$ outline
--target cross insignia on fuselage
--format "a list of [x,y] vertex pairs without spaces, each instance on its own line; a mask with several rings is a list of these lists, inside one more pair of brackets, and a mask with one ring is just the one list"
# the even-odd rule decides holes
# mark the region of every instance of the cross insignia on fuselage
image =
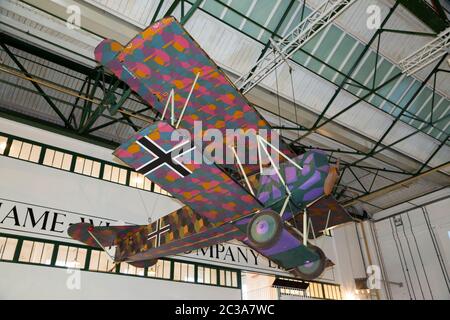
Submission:
[[156,223],[156,227],[154,231],[149,233],[147,237],[147,240],[152,241],[154,238],[155,240],[155,246],[153,247],[159,247],[161,244],[161,236],[165,233],[170,231],[170,224],[169,224],[162,226],[161,219],[159,219],[154,223]]
[[155,142],[151,139],[145,136],[136,141],[136,143],[148,152],[154,156],[154,158],[140,167],[135,170],[144,175],[151,173],[162,166],[166,166],[183,178],[188,175],[192,173],[186,166],[177,160],[177,158],[184,154],[193,150],[195,146],[191,144],[190,148],[183,152],[178,154],[174,157],[171,156],[171,153],[179,150],[191,142],[188,140],[177,145],[169,150],[165,150]]

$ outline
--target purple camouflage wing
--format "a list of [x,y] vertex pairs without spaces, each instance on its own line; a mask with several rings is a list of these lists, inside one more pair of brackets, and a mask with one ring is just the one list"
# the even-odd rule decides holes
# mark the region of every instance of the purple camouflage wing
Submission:
[[[224,137],[227,129],[236,130],[242,130],[252,135],[269,133],[268,140],[280,142],[280,149],[288,156],[295,156],[291,149],[279,138],[277,133],[273,131],[268,123],[235,87],[225,74],[177,21],[171,17],[161,20],[150,26],[131,40],[127,46],[123,47],[117,42],[110,40],[105,40],[96,48],[95,53],[96,60],[113,72],[116,76],[129,85],[132,90],[138,94],[162,115],[172,88],[175,93],[175,116],[178,118],[185,103],[190,96],[188,105],[183,114],[179,127],[194,132],[194,126],[196,122],[201,121],[204,130],[212,128],[221,131]],[[253,171],[257,169],[257,152],[248,152],[249,161],[242,163],[247,171]],[[256,147],[255,141],[249,139],[247,148],[254,151]],[[167,112],[164,120],[169,121],[170,112]]]
[[262,205],[245,189],[215,165],[204,163],[201,149],[188,140],[174,141],[173,136],[184,137],[181,133],[165,122],[159,121],[143,129],[119,147],[114,153],[119,158],[138,172],[144,175],[190,207],[198,214],[204,217],[214,225],[220,225],[240,218],[262,209]]
[[[247,237],[242,239],[242,242],[258,251],[264,256],[275,262],[280,266],[287,270],[294,268],[319,259],[319,256],[310,250],[305,246],[303,244],[299,237],[292,228],[285,224],[283,224],[281,235],[277,242],[268,248],[264,249],[254,247]],[[248,225],[252,217],[246,217],[233,224],[245,234],[247,233]]]
[[[126,226],[103,226],[95,227],[88,223],[78,223],[70,226],[67,231],[69,235],[74,239],[93,247],[108,247],[116,244],[117,238],[121,238],[126,237],[137,232],[143,228],[143,226],[136,226],[132,225]],[[92,237],[91,232],[95,236],[96,240]]]
[[[327,196],[314,203],[312,206],[308,208],[308,215],[311,220],[311,226],[310,231],[312,237],[313,235],[313,231],[315,236],[318,236],[326,229],[349,222],[354,221],[354,220],[344,208],[331,196]],[[301,231],[303,228],[303,216],[298,214],[295,218],[295,224]],[[292,218],[290,222],[294,223]]]

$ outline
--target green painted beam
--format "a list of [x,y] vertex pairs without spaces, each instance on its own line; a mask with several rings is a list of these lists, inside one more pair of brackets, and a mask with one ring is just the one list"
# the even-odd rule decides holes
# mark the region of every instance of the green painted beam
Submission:
[[127,100],[131,93],[131,89],[129,88],[123,92],[121,97],[118,102],[113,103],[108,110],[111,115],[115,115],[125,102]]
[[402,30],[398,30],[386,28],[383,28],[382,30],[383,32],[392,33],[404,34],[408,35],[412,35],[428,37],[436,37],[437,33],[418,32],[414,31]]
[[92,68],[85,66],[56,54],[33,45],[29,43],[13,37],[5,33],[0,33],[1,42],[7,45],[39,57],[46,60],[51,61],[55,63],[70,69],[86,75],[91,72]]
[[169,8],[164,15],[164,17],[167,17],[172,15],[178,5],[181,1],[182,0],[174,0],[170,7]]
[[79,127],[78,127],[80,134],[86,120],[90,114],[90,112],[92,108],[92,104],[93,104],[92,100],[99,85],[101,76],[101,72],[97,72],[95,75],[95,80],[93,86],[92,85],[92,81],[91,77],[88,81],[87,91],[89,100],[84,100],[84,105],[79,123]]
[[[74,125],[74,127],[77,127],[76,117],[74,115],[75,110],[78,105],[80,98],[80,97],[77,97],[74,103],[71,111],[69,115],[68,120],[70,123],[73,119]],[[83,82],[81,89],[79,91],[79,95],[81,96],[82,92],[83,94],[84,89],[88,82],[89,78],[87,76]]]
[[[114,93],[121,81],[117,79],[115,83],[109,87],[107,91],[105,91],[104,96],[101,102],[85,122],[80,129],[80,133],[85,133],[97,120],[107,108],[108,106],[114,98]],[[124,102],[123,100],[122,103]]]
[[[182,17],[180,22],[183,26],[189,20],[203,1],[204,0],[196,0],[195,3],[194,3],[186,14],[183,13],[185,12],[182,12]],[[184,7],[184,1],[183,3],[183,9]]]
[[[345,77],[341,82],[332,97],[328,102],[319,116],[311,129],[310,133],[311,133],[318,128],[320,122],[339,94],[358,66],[361,61],[369,50],[373,42],[379,37],[381,33],[381,29],[385,26],[395,11],[399,4],[399,0],[397,0],[394,5],[389,11],[388,15],[384,19],[380,26],[380,29],[378,29],[366,45],[364,49],[360,54]],[[304,134],[300,139],[306,137]]]
[[375,145],[371,151],[370,154],[374,152],[393,128],[395,125],[401,118],[404,113],[415,99],[420,92],[421,92],[422,88],[426,86],[427,83],[439,68],[439,67],[444,60],[445,60],[446,56],[443,56],[438,63],[433,69],[432,71],[421,84],[414,94],[410,99],[401,112],[396,116],[394,120],[389,127],[384,133],[377,143]]
[[164,2],[164,0],[160,0],[158,4],[157,8],[152,18],[151,23],[152,25],[155,22],[161,9],[162,5]]
[[90,143],[107,148],[114,150],[119,146],[119,143],[114,141],[110,140],[87,134],[83,135],[79,134],[76,130],[69,129],[48,121],[40,119],[15,111],[0,107],[0,117],[21,123],[28,125],[51,132]]
[[[277,34],[284,21],[284,20],[288,14],[296,0],[291,0],[288,6],[284,12],[276,27],[272,33],[271,34],[271,38],[274,38]],[[270,47],[272,42],[268,41],[270,42],[265,43],[265,45],[256,61],[258,61],[263,58],[266,53]],[[256,70],[256,66],[250,71],[249,76]]]
[[430,28],[437,33],[439,33],[446,29],[449,25],[449,22],[445,20],[424,0],[400,0],[401,4],[406,8],[425,24]]
[[[30,81],[31,83],[42,96],[54,111],[64,123],[67,128],[73,128],[69,121],[59,109],[48,96],[45,92],[40,86],[40,85],[33,81]],[[4,43],[0,43],[1,46],[5,51],[8,55],[19,68],[28,78],[33,79],[33,77],[25,68],[9,49]]]

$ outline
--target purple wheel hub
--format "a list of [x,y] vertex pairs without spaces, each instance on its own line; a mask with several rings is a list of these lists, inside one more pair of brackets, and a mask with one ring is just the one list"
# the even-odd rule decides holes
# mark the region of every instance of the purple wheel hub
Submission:
[[263,234],[267,233],[269,229],[269,225],[268,222],[263,220],[258,222],[256,228],[256,232],[259,234]]
[[247,233],[249,241],[252,245],[258,248],[268,248],[272,246],[277,242],[281,235],[282,231],[282,221],[280,217],[275,211],[267,210],[256,214],[248,224],[247,229]]

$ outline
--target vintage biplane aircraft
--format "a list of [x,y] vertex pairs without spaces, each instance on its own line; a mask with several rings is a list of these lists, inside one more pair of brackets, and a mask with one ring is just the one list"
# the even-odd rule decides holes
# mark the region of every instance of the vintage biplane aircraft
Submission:
[[[338,176],[338,166],[329,164],[327,155],[319,151],[310,151],[298,156],[281,140],[277,148],[273,143],[279,138],[273,130],[269,139],[258,135],[263,130],[271,130],[270,126],[237,89],[218,66],[212,61],[175,18],[169,17],[161,20],[140,33],[125,47],[112,40],[105,40],[94,50],[97,61],[112,72],[161,114],[161,119],[144,128],[121,145],[114,153],[121,160],[180,200],[185,206],[147,225],[129,226],[94,226],[83,223],[71,225],[68,231],[71,237],[91,246],[103,248],[115,262],[126,262],[138,267],[147,267],[155,264],[158,258],[182,253],[235,239],[241,241],[296,276],[305,279],[314,279],[322,273],[328,261],[321,249],[311,244],[311,238],[318,237],[327,229],[352,219],[331,195]],[[190,161],[198,156],[204,157],[206,147],[195,144],[195,135],[201,135],[205,132],[194,132],[195,121],[202,121],[204,130],[213,128],[225,133],[227,129],[240,129],[245,133],[252,133],[256,140],[246,143],[246,150],[257,149],[255,163],[250,155],[243,160],[235,151],[233,165]],[[174,133],[185,129],[193,134],[192,140],[173,141]],[[224,148],[234,148],[224,141]],[[275,159],[268,151],[275,151]]]

